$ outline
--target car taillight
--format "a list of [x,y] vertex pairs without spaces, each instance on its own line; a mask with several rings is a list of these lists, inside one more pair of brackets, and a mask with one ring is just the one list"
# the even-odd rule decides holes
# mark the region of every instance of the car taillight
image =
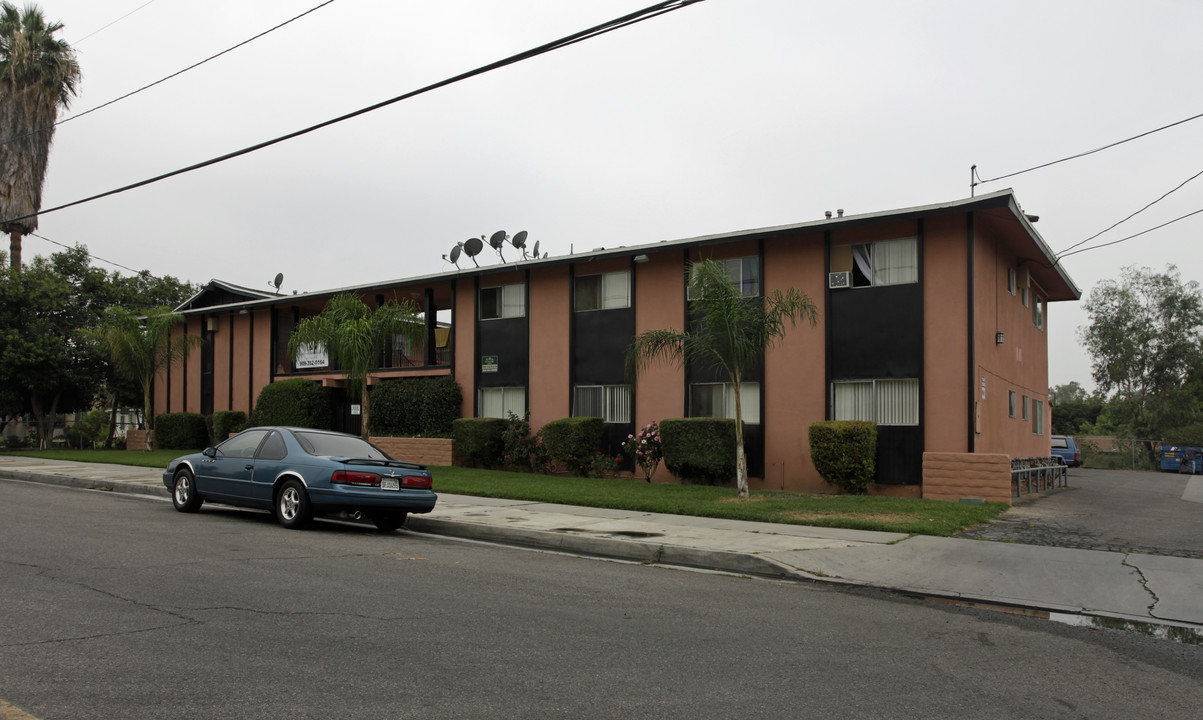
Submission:
[[401,478],[401,487],[422,488],[430,488],[432,484],[432,478],[428,476],[405,476]]
[[334,484],[344,484],[356,486],[372,486],[379,487],[381,479],[379,475],[374,473],[357,471],[336,470],[330,480]]

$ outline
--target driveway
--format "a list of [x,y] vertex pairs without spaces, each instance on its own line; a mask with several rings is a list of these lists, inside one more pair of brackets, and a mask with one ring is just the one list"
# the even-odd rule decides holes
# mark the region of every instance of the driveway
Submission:
[[1069,470],[1069,488],[1035,496],[1026,497],[992,523],[968,530],[960,536],[1026,544],[1195,558],[1203,558],[1203,502],[1199,501],[1203,486],[1203,477],[1153,472],[1077,468]]

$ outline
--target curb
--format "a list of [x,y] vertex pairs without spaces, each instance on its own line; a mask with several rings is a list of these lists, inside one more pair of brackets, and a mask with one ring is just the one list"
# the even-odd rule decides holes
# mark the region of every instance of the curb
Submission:
[[104,492],[112,492],[125,494],[148,495],[171,498],[171,494],[164,485],[152,486],[117,481],[113,482],[90,480],[62,475],[51,475],[19,471],[0,470],[0,478],[11,479],[42,484],[62,486]]

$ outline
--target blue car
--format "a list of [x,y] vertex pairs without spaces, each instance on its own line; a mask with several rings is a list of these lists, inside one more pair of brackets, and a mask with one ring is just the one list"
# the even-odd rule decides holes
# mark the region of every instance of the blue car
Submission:
[[409,513],[429,513],[437,501],[430,472],[422,465],[393,460],[382,451],[358,437],[341,433],[301,428],[277,427],[250,428],[200,453],[183,456],[170,461],[163,475],[163,482],[171,492],[175,508],[181,512],[197,512],[205,501],[272,511],[280,525],[293,530],[307,526],[314,516],[348,512],[355,519],[366,517],[382,532],[392,532],[403,525]]
[[1063,464],[1069,467],[1080,467],[1082,463],[1081,453],[1073,437],[1060,435],[1051,435],[1051,456],[1060,458]]

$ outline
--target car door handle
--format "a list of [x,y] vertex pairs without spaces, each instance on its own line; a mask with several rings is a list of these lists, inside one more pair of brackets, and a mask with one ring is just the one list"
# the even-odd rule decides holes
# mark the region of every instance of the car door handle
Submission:
[[252,464],[247,464],[243,467],[248,470],[252,470],[254,467],[254,465]]

